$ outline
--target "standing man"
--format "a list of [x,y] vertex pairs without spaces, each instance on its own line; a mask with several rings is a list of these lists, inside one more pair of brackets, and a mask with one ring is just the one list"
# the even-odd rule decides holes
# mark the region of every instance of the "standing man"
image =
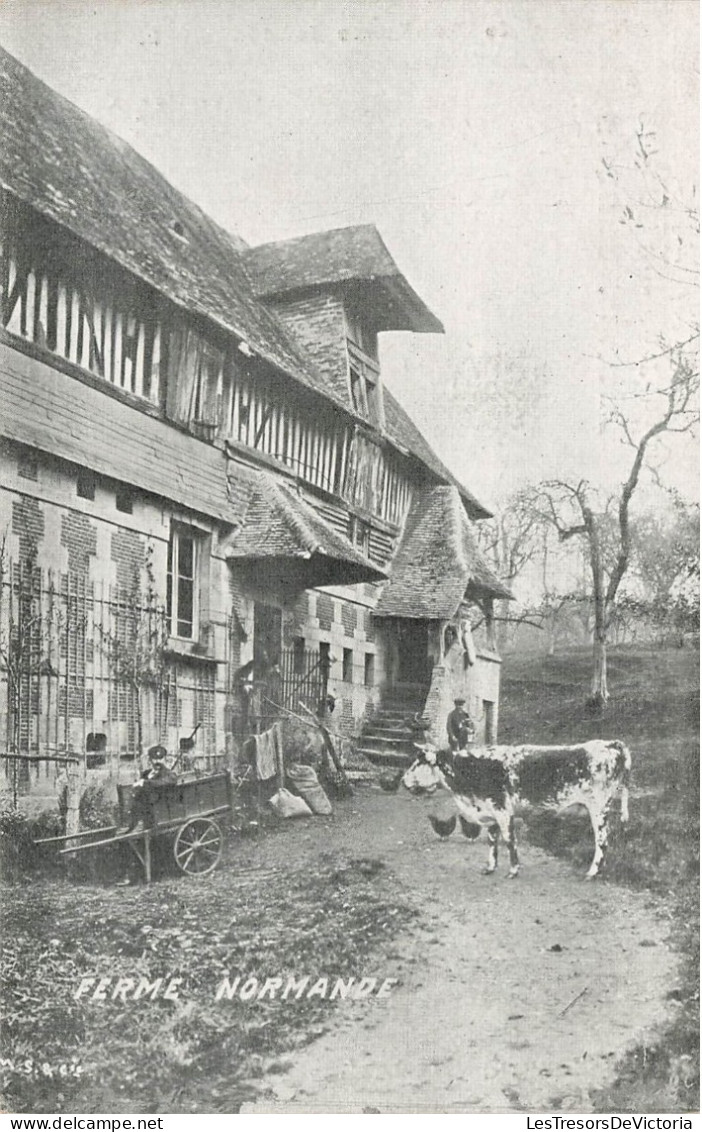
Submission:
[[450,750],[454,752],[465,750],[468,743],[475,739],[475,726],[464,706],[466,701],[464,697],[457,697],[454,701],[454,709],[448,714],[446,725]]

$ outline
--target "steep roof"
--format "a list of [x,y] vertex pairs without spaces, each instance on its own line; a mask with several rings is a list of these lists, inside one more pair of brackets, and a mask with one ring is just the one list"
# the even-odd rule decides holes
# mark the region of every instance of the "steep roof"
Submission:
[[132,147],[37,78],[0,47],[0,185],[75,234],[181,306],[205,316],[242,339],[269,362],[328,396],[321,377],[301,358],[277,321],[253,295],[241,258],[246,243],[222,229],[174,187]]
[[[259,271],[270,286],[274,260],[287,273],[287,287],[295,277],[335,282],[371,275],[393,287],[399,311],[426,323],[424,329],[443,329],[405,281],[373,225],[361,226],[248,250],[244,241],[222,229],[174,187],[128,144],[38,79],[0,47],[0,185],[15,196],[70,231],[161,292],[179,306],[203,316],[247,342],[261,357],[343,409],[351,417],[355,416],[348,397],[342,398],[291,340],[281,323],[254,294],[249,276]],[[440,479],[458,483],[429,446],[405,411],[385,390],[387,436],[391,443],[413,454]],[[459,484],[472,518],[482,518],[491,514]],[[330,267],[323,267],[323,253],[330,256]],[[310,264],[304,276],[302,262]]]
[[353,282],[364,282],[372,288],[374,312],[378,319],[380,329],[435,333],[443,333],[443,326],[427,307],[402,274],[374,225],[363,225],[330,230],[288,240],[265,244],[249,249],[244,256],[255,292],[262,297],[274,297],[314,287],[326,287]]
[[419,618],[439,620],[454,616],[469,586],[489,596],[511,598],[511,593],[497,578],[487,564],[478,546],[475,534],[456,487],[441,485],[416,494],[411,508],[401,542],[392,564],[390,579],[384,587],[374,612],[376,616]]
[[[243,513],[241,528],[229,536],[222,548],[226,558],[259,563],[262,570],[270,560],[301,560],[309,564],[316,574],[316,584],[353,584],[359,582],[373,582],[386,578],[387,574],[369,561],[349,540],[337,532],[290,486],[263,472],[247,472],[248,500]],[[236,478],[240,479],[241,472],[237,467]],[[324,578],[319,575],[320,567],[324,572]]]

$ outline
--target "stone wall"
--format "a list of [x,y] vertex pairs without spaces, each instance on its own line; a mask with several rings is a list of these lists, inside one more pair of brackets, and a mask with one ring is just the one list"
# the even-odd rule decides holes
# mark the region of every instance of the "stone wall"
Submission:
[[430,741],[441,748],[447,745],[446,720],[456,697],[464,697],[466,701],[465,707],[476,725],[476,743],[496,743],[497,735],[500,670],[500,659],[496,654],[486,651],[478,651],[474,664],[470,665],[460,639],[455,639],[447,650],[441,650],[433,667],[430,689],[423,712],[431,720]]

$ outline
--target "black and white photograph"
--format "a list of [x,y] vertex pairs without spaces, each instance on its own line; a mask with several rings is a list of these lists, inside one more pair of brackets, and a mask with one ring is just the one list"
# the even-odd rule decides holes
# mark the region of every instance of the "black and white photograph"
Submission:
[[358,1114],[522,1116],[521,1128],[590,1128],[691,1129],[699,1106],[699,8],[695,0],[2,0],[0,13],[0,1109],[18,1130],[51,1113],[47,1128],[168,1129],[184,1116]]

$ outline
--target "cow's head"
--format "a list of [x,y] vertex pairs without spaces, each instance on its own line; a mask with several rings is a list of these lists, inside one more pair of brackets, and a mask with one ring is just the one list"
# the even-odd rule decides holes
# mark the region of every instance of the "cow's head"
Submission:
[[443,772],[446,765],[447,757],[450,761],[450,753],[439,750],[428,744],[420,744],[414,743],[414,747],[416,756],[415,760],[405,773],[402,779],[403,785],[413,793],[418,794],[430,793],[442,785],[446,785]]

